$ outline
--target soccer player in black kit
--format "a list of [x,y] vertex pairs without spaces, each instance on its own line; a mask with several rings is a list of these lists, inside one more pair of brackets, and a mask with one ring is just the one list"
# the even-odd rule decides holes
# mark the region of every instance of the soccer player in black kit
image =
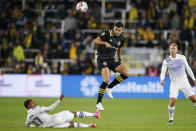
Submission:
[[[101,72],[102,77],[103,81],[101,85],[100,86],[98,98],[96,108],[99,110],[103,111],[104,109],[101,102],[102,102],[102,99],[105,92],[106,91],[109,97],[109,98],[113,99],[113,97],[111,91],[114,86],[122,82],[126,79],[127,79],[130,74],[129,74],[128,70],[121,62],[121,48],[124,41],[124,39],[122,35],[123,31],[123,24],[120,22],[116,22],[113,27],[114,28],[105,31],[99,36],[94,40],[94,43],[99,45],[97,51],[98,58],[97,59],[98,67]],[[118,72],[120,73],[109,85],[110,79],[110,70],[115,71],[113,72]],[[117,50],[117,55],[118,59],[115,59],[115,54]],[[107,86],[107,90],[106,88]]]

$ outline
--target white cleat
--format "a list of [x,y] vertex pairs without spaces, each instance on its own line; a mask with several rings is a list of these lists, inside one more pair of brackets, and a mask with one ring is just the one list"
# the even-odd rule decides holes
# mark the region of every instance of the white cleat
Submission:
[[104,111],[104,109],[101,103],[98,103],[96,106],[97,110]]
[[112,89],[107,88],[106,90],[107,94],[110,99],[113,99],[112,93]]

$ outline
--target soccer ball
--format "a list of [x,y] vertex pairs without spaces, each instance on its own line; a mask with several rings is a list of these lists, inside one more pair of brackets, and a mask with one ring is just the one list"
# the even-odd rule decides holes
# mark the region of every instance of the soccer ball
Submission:
[[86,2],[82,1],[78,2],[76,6],[76,10],[80,12],[86,12],[88,10],[88,6]]

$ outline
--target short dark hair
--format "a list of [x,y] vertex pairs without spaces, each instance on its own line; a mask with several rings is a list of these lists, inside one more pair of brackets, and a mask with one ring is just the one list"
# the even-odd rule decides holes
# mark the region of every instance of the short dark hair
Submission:
[[31,100],[32,102],[32,99],[28,99],[24,101],[24,105],[28,110],[28,106],[30,102]]
[[119,28],[123,28],[124,26],[122,22],[118,22],[114,23],[114,27],[115,26]]

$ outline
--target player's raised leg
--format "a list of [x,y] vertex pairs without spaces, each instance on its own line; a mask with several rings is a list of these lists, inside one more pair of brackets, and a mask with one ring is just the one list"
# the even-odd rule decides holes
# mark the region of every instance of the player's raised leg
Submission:
[[115,68],[115,71],[121,73],[121,74],[116,77],[108,86],[107,89],[107,93],[109,97],[109,98],[113,99],[112,92],[112,88],[116,85],[122,82],[130,76],[129,71],[128,73],[128,69],[123,65],[121,63],[119,66]]
[[103,81],[100,87],[98,96],[96,108],[99,110],[103,111],[104,109],[102,105],[102,99],[105,92],[106,88],[107,87],[110,80],[110,75],[109,68],[108,67],[104,67],[103,69],[102,67],[101,73]]

